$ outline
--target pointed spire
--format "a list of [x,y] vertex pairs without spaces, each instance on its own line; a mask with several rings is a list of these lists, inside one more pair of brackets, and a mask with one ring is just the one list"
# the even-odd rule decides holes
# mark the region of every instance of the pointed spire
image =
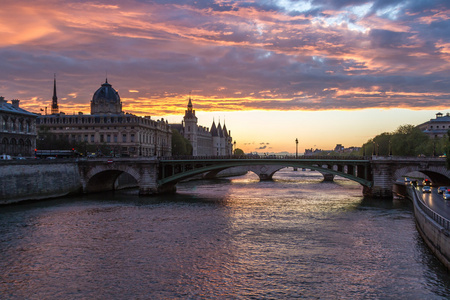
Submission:
[[52,97],[53,101],[57,101],[56,84],[56,73],[54,73],[54,84],[53,99]]
[[210,134],[214,137],[215,136],[219,136],[218,133],[217,128],[215,124],[214,118],[213,117],[213,121],[210,132],[212,133]]
[[59,109],[57,101],[56,83],[56,73],[54,73],[54,87],[52,100],[51,113],[53,114],[57,114],[59,113]]
[[225,124],[225,120],[224,119],[224,124],[222,129],[223,131],[223,133],[225,137],[229,137],[229,134]]
[[195,115],[195,110],[193,110],[193,106],[191,97],[189,94],[189,102],[188,100],[187,110],[185,112],[185,118],[196,119],[197,119]]
[[222,127],[220,123],[220,119],[219,117],[219,122],[217,128],[218,135],[219,137],[223,137],[224,135],[223,136],[223,131]]

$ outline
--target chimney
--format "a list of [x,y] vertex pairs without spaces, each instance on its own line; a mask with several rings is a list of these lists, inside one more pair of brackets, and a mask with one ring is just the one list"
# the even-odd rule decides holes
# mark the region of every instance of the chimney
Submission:
[[3,103],[7,103],[6,102],[3,96],[0,96],[0,105],[2,105]]
[[12,104],[13,107],[18,108],[19,108],[19,104],[20,100],[14,99],[15,100],[11,100]]

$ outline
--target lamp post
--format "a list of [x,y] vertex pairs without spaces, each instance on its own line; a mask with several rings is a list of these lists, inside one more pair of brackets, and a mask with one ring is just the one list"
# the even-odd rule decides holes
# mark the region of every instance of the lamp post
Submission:
[[[296,137],[295,141],[296,145],[296,160],[298,157],[298,140]],[[297,171],[297,167],[295,167],[294,166],[293,171]]]
[[236,156],[236,141],[234,141],[233,145],[234,143],[234,153]]

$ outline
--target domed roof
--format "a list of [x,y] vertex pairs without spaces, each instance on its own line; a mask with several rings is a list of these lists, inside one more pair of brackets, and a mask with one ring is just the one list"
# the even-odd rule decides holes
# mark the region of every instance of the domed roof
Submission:
[[117,91],[110,85],[106,78],[106,82],[94,93],[91,103],[91,115],[98,114],[119,114],[123,113],[122,110],[122,104],[120,100],[120,97]]
[[117,91],[113,88],[112,89],[112,85],[108,83],[107,78],[106,81],[103,85],[102,83],[101,87],[94,93],[92,100],[95,103],[102,103],[119,104],[120,102],[120,97]]

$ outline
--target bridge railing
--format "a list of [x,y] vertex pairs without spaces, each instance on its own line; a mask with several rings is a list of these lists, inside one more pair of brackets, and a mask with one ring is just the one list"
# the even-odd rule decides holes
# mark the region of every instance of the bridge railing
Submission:
[[422,200],[417,193],[417,190],[414,188],[412,188],[414,193],[413,197],[415,197],[417,205],[421,208],[421,210],[425,212],[425,214],[434,220],[434,221],[447,230],[450,230],[450,220],[447,219],[434,211],[425,204]]
[[363,156],[307,156],[303,155],[299,156],[291,155],[262,155],[252,154],[250,155],[234,155],[212,156],[185,156],[187,155],[179,156],[175,156],[159,157],[159,160],[206,160],[210,159],[214,160],[223,159],[269,159],[292,160],[296,159],[301,160],[369,160],[371,157]]

